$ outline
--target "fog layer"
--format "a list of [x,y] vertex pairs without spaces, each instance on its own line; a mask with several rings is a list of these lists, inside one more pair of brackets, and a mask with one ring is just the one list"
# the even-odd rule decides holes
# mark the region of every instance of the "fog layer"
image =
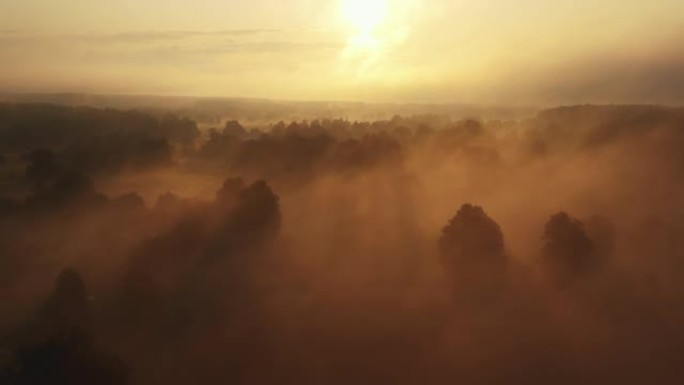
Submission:
[[684,189],[684,109],[650,106],[576,106],[544,110],[527,119],[503,120],[425,115],[397,116],[388,120],[360,121],[323,118],[309,121],[237,122],[238,112],[202,123],[169,113],[24,104],[0,104],[0,303],[0,380],[12,384],[113,384],[260,383],[325,384],[374,383],[413,384],[465,383],[470,384],[608,384],[681,383],[680,359],[684,353],[683,269]]

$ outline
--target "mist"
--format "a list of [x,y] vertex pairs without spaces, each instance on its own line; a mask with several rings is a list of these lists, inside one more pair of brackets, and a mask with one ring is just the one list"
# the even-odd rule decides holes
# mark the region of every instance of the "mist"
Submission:
[[[268,102],[150,103],[145,108],[42,104],[23,102],[0,104],[0,379],[9,384],[110,384],[259,383],[326,384],[369,383],[424,384],[584,383],[599,384],[681,383],[679,362],[684,352],[682,273],[684,197],[684,109],[638,105],[583,105],[534,110],[459,107],[272,104]],[[126,103],[144,105],[137,98]]]

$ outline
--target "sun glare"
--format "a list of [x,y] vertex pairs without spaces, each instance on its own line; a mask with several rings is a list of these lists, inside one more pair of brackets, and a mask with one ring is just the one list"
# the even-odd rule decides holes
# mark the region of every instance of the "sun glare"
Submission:
[[375,30],[383,23],[387,15],[387,0],[342,0],[342,13],[345,19],[351,24],[358,34],[365,35],[372,35]]

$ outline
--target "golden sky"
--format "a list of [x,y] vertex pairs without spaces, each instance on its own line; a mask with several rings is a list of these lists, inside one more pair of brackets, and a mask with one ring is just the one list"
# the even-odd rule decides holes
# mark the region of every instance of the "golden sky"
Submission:
[[451,0],[124,0],[0,0],[0,91],[21,92],[75,92],[256,97],[284,99],[542,104],[590,102],[648,102],[681,103],[684,99],[684,0],[501,0],[479,1]]

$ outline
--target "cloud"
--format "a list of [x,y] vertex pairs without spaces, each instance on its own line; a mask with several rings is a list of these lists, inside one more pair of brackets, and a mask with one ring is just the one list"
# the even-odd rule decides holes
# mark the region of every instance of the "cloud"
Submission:
[[[675,104],[684,102],[684,54],[665,52],[656,52],[647,55],[623,54],[584,58],[559,66],[547,68],[541,67],[527,71],[523,71],[517,76],[511,76],[503,81],[503,86],[498,91],[502,100],[514,98],[540,104],[611,103],[655,103]],[[487,95],[492,99],[496,95]]]
[[651,104],[684,104],[684,52],[673,42],[665,42],[647,49],[636,47],[613,47],[601,52],[563,58],[551,63],[538,58],[530,58],[517,62],[512,60],[505,62],[500,58],[483,67],[485,75],[474,74],[470,77],[460,77],[456,71],[442,75],[441,80],[410,84],[404,88],[383,86],[375,87],[373,91],[377,98],[387,99],[390,94],[395,100],[408,101],[451,101],[481,103],[552,106],[566,104],[604,103]]
[[234,29],[230,30],[198,31],[133,31],[111,34],[87,35],[80,35],[67,37],[67,39],[79,40],[88,42],[107,43],[148,43],[158,41],[181,40],[200,37],[222,37],[249,36],[275,34],[284,31],[275,29]]
[[[321,39],[318,32],[301,30],[253,29],[236,29],[234,30],[199,31],[141,31],[110,34],[74,35],[61,35],[55,36],[15,32],[4,34],[0,30],[0,41],[8,47],[14,46],[24,50],[57,45],[74,51],[84,47],[92,52],[129,52],[133,53],[152,52],[168,52],[196,54],[220,54],[240,52],[266,52],[270,53],[335,49],[343,49],[344,43],[325,37]],[[4,49],[0,48],[0,56]]]

